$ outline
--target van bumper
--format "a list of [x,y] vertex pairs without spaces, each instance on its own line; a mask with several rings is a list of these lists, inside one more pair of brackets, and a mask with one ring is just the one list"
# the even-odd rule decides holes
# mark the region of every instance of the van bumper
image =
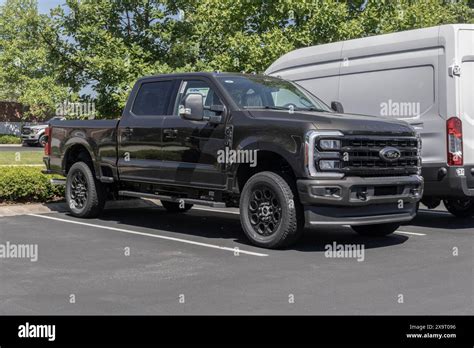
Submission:
[[424,165],[422,169],[422,174],[425,179],[425,188],[424,192],[425,196],[444,198],[453,198],[474,197],[474,166],[450,167],[443,165]]
[[306,226],[320,225],[366,225],[410,221],[415,217],[417,203],[423,195],[423,177],[416,175],[401,177],[349,177],[333,180],[309,180],[303,179],[296,181],[300,200],[304,207]]

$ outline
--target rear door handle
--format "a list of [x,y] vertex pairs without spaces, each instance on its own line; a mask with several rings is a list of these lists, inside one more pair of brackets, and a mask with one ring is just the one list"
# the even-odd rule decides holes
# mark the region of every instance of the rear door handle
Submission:
[[177,138],[178,130],[176,129],[164,129],[163,131],[165,140],[166,139],[175,139]]

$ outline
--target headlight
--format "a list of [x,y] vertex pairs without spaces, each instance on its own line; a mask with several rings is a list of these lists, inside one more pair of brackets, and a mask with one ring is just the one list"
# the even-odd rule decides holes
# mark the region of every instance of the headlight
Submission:
[[338,169],[340,168],[340,161],[338,160],[320,160],[319,162],[319,166],[321,170],[325,170]]
[[41,129],[33,128],[31,130],[33,134],[37,134],[40,130]]
[[328,139],[321,139],[319,143],[320,148],[323,150],[339,150],[341,147],[341,142],[340,140]]

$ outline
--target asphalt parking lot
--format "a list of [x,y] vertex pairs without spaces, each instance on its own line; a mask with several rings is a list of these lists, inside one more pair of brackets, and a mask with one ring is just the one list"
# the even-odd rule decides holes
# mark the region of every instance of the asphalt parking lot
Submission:
[[[238,211],[233,209],[194,208],[186,214],[173,214],[158,208],[107,210],[99,219],[81,220],[64,213],[0,217],[0,243],[38,244],[38,260],[0,258],[0,315],[111,314],[315,314],[321,315],[346,314],[474,314],[474,220],[458,220],[441,209],[436,211],[421,211],[416,219],[390,236],[372,239],[359,236],[348,227],[308,230],[298,244],[286,250],[266,250],[249,245],[241,231]],[[364,246],[364,259],[326,257],[326,245],[335,243],[344,245],[355,244]]]

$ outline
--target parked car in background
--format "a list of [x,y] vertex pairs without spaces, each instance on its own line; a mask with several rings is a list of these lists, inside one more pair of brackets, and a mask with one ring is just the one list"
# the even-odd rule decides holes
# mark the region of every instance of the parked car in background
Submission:
[[26,125],[21,127],[21,138],[24,145],[31,146],[39,146],[44,147],[47,142],[47,136],[45,135],[45,131],[51,121],[56,120],[63,120],[66,118],[62,117],[56,116],[43,123],[31,125]]
[[184,73],[148,77],[139,80],[132,91],[120,120],[85,120],[53,122],[47,130],[49,138],[45,151],[46,173],[56,173],[66,176],[66,200],[72,215],[85,218],[98,216],[108,196],[122,196],[160,199],[166,209],[173,213],[184,213],[196,204],[218,207],[239,207],[242,230],[253,244],[269,248],[279,248],[297,241],[305,226],[349,225],[359,234],[370,236],[384,236],[394,232],[403,223],[413,219],[424,186],[420,174],[420,142],[413,128],[405,122],[369,116],[341,114],[332,110],[318,99],[292,82],[268,76],[227,73]]
[[425,182],[423,202],[428,208],[436,208],[443,201],[448,211],[458,217],[468,217],[474,215],[474,29],[474,25],[468,24],[445,25],[333,43],[299,49],[284,55],[277,60],[266,70],[267,74],[291,80],[317,95],[328,104],[332,102],[345,112],[379,116],[407,121],[421,134],[423,143],[422,156],[423,165],[422,172]]

